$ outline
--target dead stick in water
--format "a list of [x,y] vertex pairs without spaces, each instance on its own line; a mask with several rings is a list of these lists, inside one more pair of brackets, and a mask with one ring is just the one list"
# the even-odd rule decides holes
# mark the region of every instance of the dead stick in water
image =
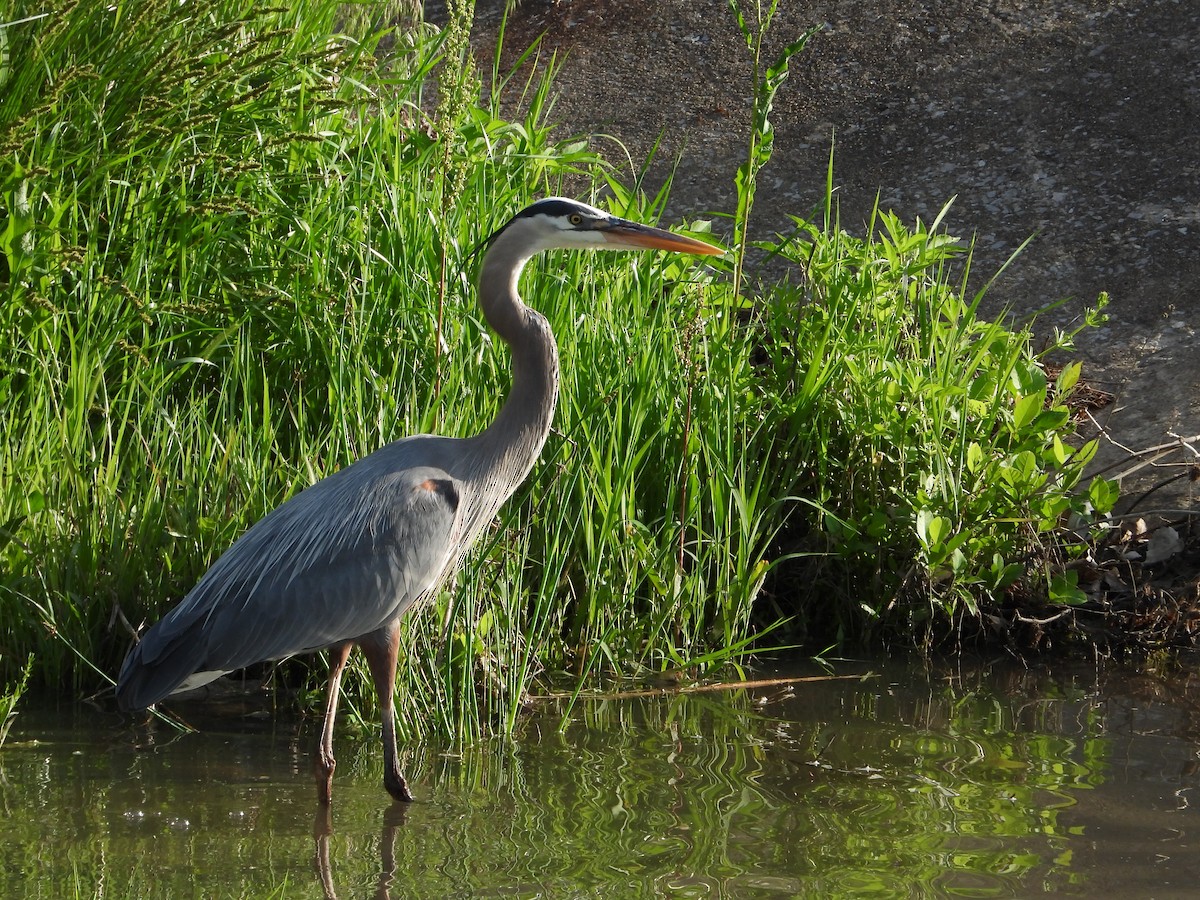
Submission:
[[568,692],[554,692],[538,695],[529,695],[528,700],[545,700],[568,699],[575,697],[591,699],[628,699],[679,694],[738,690],[805,683],[823,682],[841,680],[864,680],[878,676],[874,672],[869,672],[861,675],[802,676],[737,682],[727,682],[634,690],[608,693]]

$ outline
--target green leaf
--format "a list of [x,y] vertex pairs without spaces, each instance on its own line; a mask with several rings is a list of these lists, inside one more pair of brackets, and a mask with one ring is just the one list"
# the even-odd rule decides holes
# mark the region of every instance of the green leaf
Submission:
[[1018,563],[1006,563],[1002,555],[998,553],[994,554],[991,568],[992,580],[991,588],[995,592],[1003,591],[1017,581],[1025,573],[1025,567]]
[[1094,510],[1100,513],[1106,513],[1111,511],[1119,496],[1119,489],[1116,483],[1099,476],[1092,480],[1088,490],[1088,498]]
[[1038,392],[1025,395],[1019,398],[1014,407],[1014,430],[1022,431],[1032,422],[1044,405],[1044,392]]
[[917,518],[917,529],[922,542],[932,551],[940,549],[951,529],[951,523],[949,519],[942,516],[935,515],[928,509],[919,511]]
[[1034,362],[1016,363],[1011,372],[1011,380],[1017,394],[1024,395],[1040,392],[1044,395],[1047,382],[1044,370]]
[[741,4],[738,0],[729,0],[728,5],[734,16],[748,48],[753,51],[755,40],[755,33],[750,27],[742,11]]
[[1069,411],[1061,406],[1039,412],[1032,422],[1032,429],[1036,432],[1043,434],[1057,432],[1065,426],[1069,420]]
[[967,451],[966,460],[968,471],[975,473],[979,472],[984,464],[984,456],[982,446],[977,442],[972,441],[968,446]]
[[1080,466],[1086,466],[1093,460],[1098,450],[1099,445],[1097,440],[1093,439],[1082,445],[1075,453],[1075,463]]
[[1056,380],[1056,389],[1061,392],[1066,392],[1075,386],[1079,379],[1082,368],[1082,361],[1077,361],[1069,364],[1063,368]]
[[1049,598],[1052,603],[1071,606],[1078,605],[1086,602],[1088,598],[1086,593],[1078,587],[1078,572],[1074,570],[1069,570],[1054,576],[1049,587]]
[[1061,466],[1066,463],[1075,450],[1065,445],[1057,434],[1053,438],[1052,444],[1050,450],[1050,456],[1056,466]]

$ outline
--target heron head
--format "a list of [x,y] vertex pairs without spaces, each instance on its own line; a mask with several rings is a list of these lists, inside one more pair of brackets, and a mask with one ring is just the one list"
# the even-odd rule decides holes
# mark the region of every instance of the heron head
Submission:
[[485,241],[483,246],[492,246],[504,236],[526,250],[529,255],[545,250],[586,248],[609,249],[656,249],[705,255],[721,255],[724,250],[701,241],[613,216],[587,204],[566,198],[552,197],[537,201],[519,212]]

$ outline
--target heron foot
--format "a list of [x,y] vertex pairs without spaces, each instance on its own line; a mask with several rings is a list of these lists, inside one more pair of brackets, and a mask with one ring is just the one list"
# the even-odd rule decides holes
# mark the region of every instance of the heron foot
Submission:
[[388,792],[396,801],[408,803],[414,801],[415,799],[402,775],[396,770],[385,773],[384,784],[385,788]]
[[336,761],[331,754],[326,754],[322,752],[318,752],[315,758],[314,771],[318,801],[323,806],[330,806],[332,797],[332,787],[334,771],[336,767]]

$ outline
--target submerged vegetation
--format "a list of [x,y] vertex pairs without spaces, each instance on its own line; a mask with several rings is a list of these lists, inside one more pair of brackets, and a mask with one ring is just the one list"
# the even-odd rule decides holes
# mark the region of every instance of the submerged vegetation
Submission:
[[[268,8],[240,0],[122,4],[67,0],[40,6],[20,2],[0,31],[0,603],[0,678],[12,683],[31,653],[36,682],[92,690],[117,668],[137,629],[161,615],[245,528],[296,491],[391,440],[420,431],[470,435],[489,422],[507,385],[507,352],[490,337],[474,305],[472,249],[490,229],[533,198],[585,183],[614,212],[651,222],[666,198],[634,192],[582,141],[557,139],[548,124],[554,66],[493,72],[481,102],[459,29],[348,33],[335,2]],[[558,415],[541,462],[454,583],[405,624],[399,714],[405,728],[464,734],[512,727],[533,679],[679,669],[708,670],[772,646],[879,640],[918,644],[951,633],[986,607],[1029,599],[1076,603],[1079,593],[1065,562],[1087,542],[1090,519],[1116,499],[1107,481],[1081,481],[1092,446],[1075,447],[1066,405],[1079,365],[1050,378],[1028,332],[977,317],[981,293],[968,293],[969,250],[935,223],[907,225],[880,209],[863,238],[840,228],[830,174],[824,207],[763,248],[790,274],[751,293],[741,285],[756,173],[770,160],[770,104],[801,41],[771,66],[757,60],[763,29],[739,15],[761,84],[728,271],[681,259],[570,254],[533,263],[524,297],[552,321],[565,367]],[[280,672],[308,697],[303,661]],[[521,120],[501,116],[501,98],[520,100]],[[352,692],[351,706],[373,703],[370,691]]]

